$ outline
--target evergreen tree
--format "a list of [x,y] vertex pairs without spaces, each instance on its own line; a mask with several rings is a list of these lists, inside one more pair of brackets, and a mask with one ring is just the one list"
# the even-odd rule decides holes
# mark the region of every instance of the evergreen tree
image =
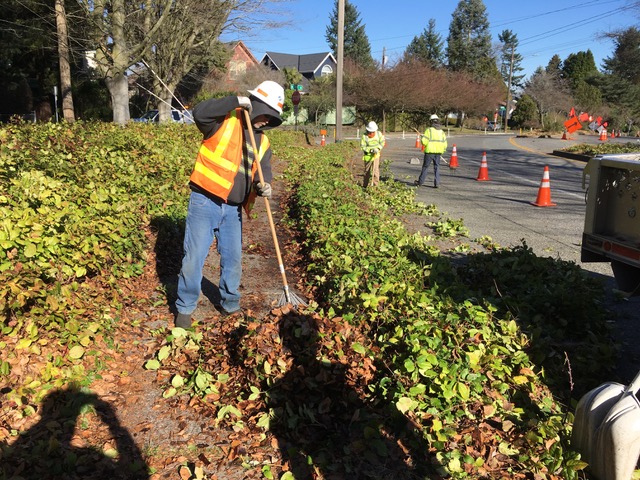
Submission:
[[518,75],[524,69],[521,67],[522,57],[516,50],[518,46],[518,41],[517,36],[510,30],[505,30],[497,36],[502,44],[500,60],[500,73],[507,87],[507,93],[506,108],[504,116],[505,130],[509,124],[510,113],[514,92],[520,88],[524,75]]
[[26,114],[36,110],[39,118],[47,119],[52,113],[53,87],[58,85],[57,72],[57,46],[55,32],[55,19],[52,7],[36,0],[3,0],[0,4],[0,17],[2,24],[0,31],[0,88],[3,94],[0,98],[0,114]]
[[516,52],[519,42],[516,35],[510,30],[505,30],[497,36],[502,44],[500,62],[500,72],[505,83],[511,84],[512,92],[517,88],[522,86],[522,82],[525,76],[518,73],[524,70],[521,65],[522,61],[522,55]]
[[545,69],[546,73],[547,73],[560,79],[562,75],[562,61],[559,55],[555,54],[550,60],[548,64]]
[[585,52],[571,53],[564,61],[561,69],[563,78],[567,79],[572,88],[576,88],[582,81],[585,81],[598,74],[598,72],[592,52],[588,50]]
[[428,23],[428,28],[425,29],[420,36],[415,36],[405,51],[404,56],[404,61],[416,60],[436,68],[444,66],[444,45],[441,35],[436,32],[435,25],[435,19],[430,19]]
[[[363,67],[373,67],[375,63],[372,57],[370,44],[364,28],[359,17],[359,13],[356,8],[349,0],[345,0],[344,25],[344,58],[350,59],[357,64]],[[330,19],[330,23],[326,30],[326,39],[335,57],[337,57],[338,33],[338,0],[335,0],[334,8]]]
[[615,45],[615,49],[612,56],[604,59],[603,65],[606,73],[612,74],[636,84],[640,84],[640,31],[635,26],[621,32],[613,33],[609,35],[614,41]]
[[491,38],[485,5],[482,0],[461,0],[452,15],[447,42],[447,49],[448,65],[451,70],[469,72],[478,80],[496,79],[500,77],[492,52]]
[[525,94],[518,101],[517,107],[510,118],[516,126],[529,128],[538,126],[538,115],[536,103],[530,96]]
[[614,54],[603,61],[604,73],[601,83],[601,88],[605,99],[609,102],[617,104],[621,110],[625,112],[627,117],[625,121],[629,124],[640,125],[640,32],[635,26],[623,31],[613,33],[609,35],[614,41],[615,45]]
[[569,87],[575,100],[576,106],[585,111],[592,111],[602,104],[602,95],[599,88],[596,86],[598,78],[600,74],[596,66],[592,52],[588,51],[571,54],[566,58],[562,64],[561,74]]

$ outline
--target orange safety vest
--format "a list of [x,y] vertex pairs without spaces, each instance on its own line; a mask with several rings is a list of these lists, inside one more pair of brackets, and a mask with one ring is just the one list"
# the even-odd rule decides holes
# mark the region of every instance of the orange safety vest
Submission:
[[[243,152],[243,126],[238,113],[243,109],[235,109],[227,114],[221,127],[210,138],[203,140],[196,158],[196,162],[190,177],[190,181],[210,193],[226,201],[230,193],[239,170],[245,170],[242,164]],[[257,154],[257,161],[260,162],[271,144],[266,135],[262,135],[262,139]],[[255,199],[255,195],[250,195],[250,198],[245,201],[244,206],[248,213]],[[258,166],[256,161],[252,161],[251,170],[251,180],[255,178]],[[251,152],[251,146],[247,144],[247,149]]]

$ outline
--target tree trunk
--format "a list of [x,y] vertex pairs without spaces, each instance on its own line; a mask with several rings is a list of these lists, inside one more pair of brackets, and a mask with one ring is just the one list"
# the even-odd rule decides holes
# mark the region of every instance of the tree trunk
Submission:
[[58,42],[59,66],[63,117],[65,121],[72,123],[75,119],[71,83],[70,60],[66,14],[63,0],[55,0],[55,8]]
[[107,61],[102,64],[105,75],[105,82],[110,94],[112,102],[113,114],[113,119],[114,123],[125,125],[130,119],[128,80],[126,74],[127,69],[131,66],[130,53],[128,46],[125,30],[126,17],[125,4],[124,0],[112,0],[111,31],[112,46],[108,54],[105,46],[100,53],[102,59]]
[[117,73],[114,77],[106,77],[105,81],[111,97],[113,113],[113,119],[114,123],[125,125],[130,119],[129,103],[128,86],[128,81],[124,73]]
[[157,106],[158,112],[158,121],[161,123],[167,122],[172,120],[172,109],[173,105],[172,101],[174,97],[175,86],[171,83],[164,83],[151,67],[149,72],[154,76],[152,88],[153,92],[149,92],[154,96],[154,102]]
[[159,122],[166,122],[171,120],[171,98],[169,95],[168,99],[166,94],[163,94],[158,98],[162,99],[158,101]]

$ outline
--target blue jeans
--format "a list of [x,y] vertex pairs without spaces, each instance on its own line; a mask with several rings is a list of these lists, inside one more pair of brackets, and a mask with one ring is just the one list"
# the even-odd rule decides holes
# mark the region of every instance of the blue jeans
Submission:
[[184,243],[184,253],[181,270],[179,275],[176,308],[178,313],[191,314],[196,308],[201,289],[204,264],[214,238],[217,242],[217,249],[220,256],[220,277],[219,288],[221,299],[220,306],[229,313],[240,309],[240,296],[239,289],[242,271],[242,215],[241,206],[232,206],[221,201],[215,201],[197,192],[191,192],[187,216]]
[[440,174],[439,170],[440,158],[442,154],[435,154],[425,153],[424,156],[422,168],[421,173],[418,180],[418,184],[422,186],[426,180],[429,164],[433,162],[434,170],[434,186],[438,186],[440,183]]

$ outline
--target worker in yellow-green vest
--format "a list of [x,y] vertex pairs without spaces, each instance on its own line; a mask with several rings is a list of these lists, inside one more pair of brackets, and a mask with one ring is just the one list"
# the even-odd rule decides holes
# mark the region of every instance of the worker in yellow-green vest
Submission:
[[441,158],[447,148],[447,139],[440,123],[439,117],[434,114],[429,117],[431,125],[425,131],[421,138],[422,145],[424,146],[424,156],[422,168],[419,178],[413,183],[417,186],[423,185],[426,180],[429,164],[433,163],[434,169],[434,188],[438,188],[440,184],[440,178],[439,167]]
[[370,121],[366,127],[366,133],[363,134],[361,140],[361,148],[363,152],[364,170],[364,175],[363,186],[365,187],[378,185],[380,177],[379,167],[381,152],[385,144],[385,139],[381,132],[379,132],[376,122]]

